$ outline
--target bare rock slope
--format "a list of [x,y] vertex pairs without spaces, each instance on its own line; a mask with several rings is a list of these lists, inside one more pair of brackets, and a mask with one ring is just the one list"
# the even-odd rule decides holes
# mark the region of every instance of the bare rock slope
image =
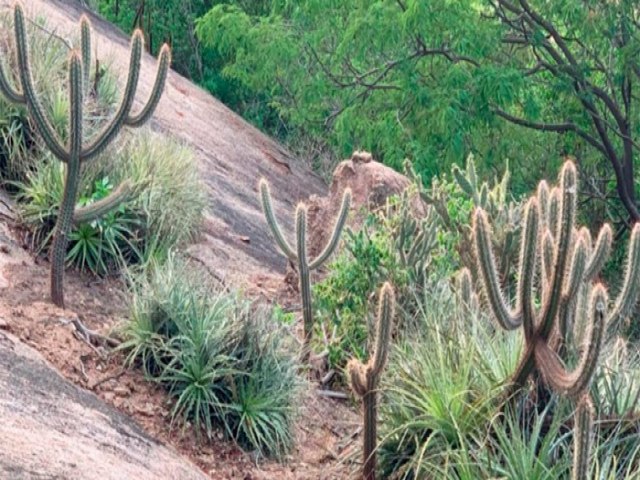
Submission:
[[[164,132],[189,145],[195,153],[208,196],[208,204],[201,240],[189,250],[217,275],[226,277],[234,283],[244,283],[253,275],[265,274],[275,269],[283,272],[286,262],[276,251],[270,238],[257,199],[257,184],[260,177],[265,176],[272,186],[276,211],[285,229],[292,229],[291,213],[298,201],[312,194],[322,194],[327,190],[322,182],[281,146],[242,119],[206,92],[175,72],[170,72],[162,99],[151,121],[152,128]],[[95,53],[100,60],[111,62],[115,71],[121,72],[120,78],[125,81],[129,58],[129,39],[111,24],[87,12],[73,0],[22,0],[29,17],[43,16],[58,35],[72,39],[78,36],[77,23],[82,13],[88,13],[93,23]],[[136,100],[138,108],[148,98],[155,77],[156,59],[145,53]],[[13,0],[0,0],[0,9],[7,11]]]
[[0,478],[13,479],[34,479],[47,478],[116,480],[125,478],[143,480],[168,479],[200,480],[208,478],[197,467],[148,436],[129,418],[108,407],[93,394],[79,388],[64,379],[33,350],[11,336],[0,331],[0,442],[2,455],[0,459]]

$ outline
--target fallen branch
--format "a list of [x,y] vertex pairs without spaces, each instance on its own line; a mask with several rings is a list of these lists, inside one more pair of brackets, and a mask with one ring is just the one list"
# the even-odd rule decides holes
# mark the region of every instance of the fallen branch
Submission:
[[346,393],[329,390],[315,390],[318,395],[330,398],[342,400],[346,400],[350,398],[349,397]]
[[123,369],[122,370],[115,374],[109,375],[99,380],[91,386],[89,387],[91,390],[95,390],[98,386],[111,380],[114,380],[120,378],[126,371],[127,370]]

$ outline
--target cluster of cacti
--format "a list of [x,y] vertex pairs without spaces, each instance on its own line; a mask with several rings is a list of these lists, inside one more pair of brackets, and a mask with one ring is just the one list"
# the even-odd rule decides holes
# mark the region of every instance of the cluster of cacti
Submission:
[[[503,176],[495,181],[492,187],[488,182],[479,183],[473,155],[468,155],[465,170],[454,164],[452,174],[456,184],[464,194],[469,196],[475,208],[481,208],[486,211],[496,226],[496,234],[491,238],[496,251],[500,252],[501,276],[507,276],[517,255],[515,240],[518,234],[520,226],[521,208],[519,204],[510,200],[508,194],[508,187],[510,179],[510,173],[508,166]],[[449,210],[450,200],[450,191],[445,183],[435,178],[429,191],[423,187],[421,179],[407,160],[404,165],[406,174],[420,190],[420,195],[425,202],[434,208],[447,230],[451,232],[458,232],[460,240],[457,250],[463,265],[471,269],[474,264],[472,234],[467,223],[459,223],[453,216]]]
[[393,323],[395,304],[393,289],[389,283],[385,283],[380,292],[379,304],[375,330],[375,337],[370,344],[374,346],[368,362],[364,364],[354,358],[346,365],[352,391],[363,400],[364,433],[363,440],[363,479],[368,480],[374,480],[376,467],[377,429],[377,389],[381,373],[386,363],[390,346],[391,334]]
[[[595,280],[603,266],[611,245],[612,234],[609,225],[602,227],[595,244],[586,228],[578,230],[575,226],[578,185],[576,168],[570,160],[563,166],[560,176],[560,185],[550,190],[545,182],[541,183],[535,196],[526,203],[521,240],[520,255],[515,308],[507,301],[503,292],[492,250],[491,233],[487,215],[482,208],[475,209],[473,225],[474,241],[480,280],[492,315],[502,327],[508,330],[523,328],[526,348],[512,380],[514,390],[524,387],[531,374],[537,369],[546,384],[557,392],[578,400],[576,428],[575,473],[584,472],[588,463],[591,411],[588,389],[597,365],[607,330],[615,332],[621,319],[630,313],[637,299],[640,282],[640,223],[632,229],[625,275],[619,296],[609,310],[607,289]],[[571,343],[578,344],[580,340],[578,366],[572,371],[567,371],[560,357],[567,354]]]
[[302,361],[306,361],[309,356],[314,323],[313,318],[310,272],[322,266],[335,250],[337,246],[349,212],[351,201],[351,192],[348,188],[344,192],[339,212],[331,235],[327,244],[315,259],[309,259],[307,249],[307,206],[301,203],[297,207],[295,215],[296,235],[296,243],[295,250],[291,247],[285,238],[274,214],[269,186],[265,179],[261,179],[259,184],[260,198],[267,223],[279,248],[290,261],[297,264],[298,270],[300,292],[302,301],[304,332],[304,338],[302,352]]
[[409,275],[411,284],[416,285],[424,285],[427,274],[427,270],[432,258],[431,253],[437,243],[437,228],[435,215],[433,209],[427,205],[424,215],[416,215],[416,208],[423,207],[416,204],[415,187],[411,186],[403,191],[397,199],[393,202],[388,199],[385,208],[381,214],[382,225],[389,230],[393,243],[394,250],[397,254],[400,265]]
[[128,199],[133,191],[130,182],[125,182],[108,197],[90,206],[75,209],[82,164],[96,157],[114,140],[123,126],[139,127],[147,121],[154,112],[163,90],[170,61],[170,52],[167,44],[161,49],[156,78],[151,94],[146,104],[138,114],[132,115],[131,111],[138,84],[143,46],[143,36],[141,31],[134,32],[131,43],[131,53],[128,77],[123,98],[114,118],[87,145],[83,141],[83,100],[89,90],[91,63],[91,25],[86,15],[80,20],[81,40],[81,52],[72,51],[69,60],[69,88],[70,102],[69,125],[69,140],[67,144],[61,140],[48,119],[37,92],[32,76],[23,8],[18,2],[14,8],[14,26],[20,89],[14,88],[5,72],[0,67],[0,91],[12,102],[26,105],[36,129],[54,156],[66,164],[64,194],[58,213],[53,242],[50,252],[51,266],[51,298],[56,305],[64,307],[63,281],[65,260],[69,234],[74,222],[85,222],[94,219]]

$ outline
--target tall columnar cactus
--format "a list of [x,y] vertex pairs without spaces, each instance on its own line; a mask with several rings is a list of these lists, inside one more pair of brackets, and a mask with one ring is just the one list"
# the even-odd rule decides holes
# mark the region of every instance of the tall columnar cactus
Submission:
[[14,8],[14,27],[20,90],[13,87],[2,68],[0,68],[0,91],[12,102],[26,105],[37,131],[56,158],[66,164],[66,172],[63,198],[60,206],[50,255],[51,261],[51,298],[56,305],[64,307],[63,283],[65,258],[69,234],[73,223],[93,220],[128,199],[132,193],[132,185],[126,181],[108,197],[90,206],[75,209],[80,173],[83,162],[93,159],[113,141],[123,126],[138,127],[147,121],[154,112],[163,90],[170,62],[170,49],[165,44],[160,52],[156,78],[151,94],[146,104],[137,115],[131,113],[139,78],[143,45],[143,36],[140,30],[133,33],[128,77],[123,98],[115,116],[104,129],[86,143],[83,137],[83,100],[89,90],[91,62],[91,25],[86,15],[80,19],[81,41],[81,52],[72,51],[69,60],[69,93],[70,97],[69,140],[66,144],[58,136],[47,117],[32,77],[23,7],[18,2]]
[[[577,188],[577,171],[571,161],[564,163],[560,176],[560,186],[550,190],[545,182],[541,183],[535,196],[528,201],[524,214],[515,307],[508,303],[500,285],[491,245],[491,233],[486,213],[480,208],[475,210],[473,227],[475,248],[480,279],[493,316],[502,327],[508,330],[523,328],[526,347],[513,378],[510,396],[525,385],[530,375],[537,369],[545,383],[558,393],[580,400],[577,416],[576,468],[583,473],[588,463],[591,410],[589,406],[588,388],[597,366],[602,346],[616,333],[621,320],[629,314],[636,303],[640,286],[640,224],[636,224],[632,230],[624,277],[619,295],[610,309],[606,287],[595,281],[611,248],[612,231],[608,225],[603,226],[594,245],[587,229],[577,230],[575,226]],[[567,371],[561,358],[566,352],[572,341],[582,340],[578,363],[574,371]],[[538,298],[541,306],[535,305]]]
[[380,295],[374,342],[370,342],[374,349],[366,365],[355,359],[350,360],[347,366],[351,387],[355,394],[363,399],[364,433],[364,443],[363,456],[364,460],[363,475],[364,480],[375,480],[377,432],[377,389],[381,373],[386,363],[390,344],[395,305],[393,289],[389,283],[385,283],[381,290]]
[[285,238],[274,214],[269,186],[265,179],[261,179],[259,184],[260,198],[267,223],[279,248],[291,262],[296,263],[298,267],[299,283],[303,309],[304,337],[302,356],[303,362],[308,359],[310,351],[310,343],[313,331],[313,318],[310,275],[311,271],[320,267],[332,254],[337,246],[349,212],[351,200],[351,191],[347,188],[343,195],[341,206],[332,233],[326,246],[315,259],[309,259],[307,249],[307,206],[301,203],[297,207],[295,215],[296,233],[296,244],[295,249],[291,247]]

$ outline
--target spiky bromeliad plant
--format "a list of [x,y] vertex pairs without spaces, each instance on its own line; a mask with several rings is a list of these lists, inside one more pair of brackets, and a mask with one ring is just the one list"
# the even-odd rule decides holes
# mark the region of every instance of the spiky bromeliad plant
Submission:
[[324,249],[320,252],[316,258],[311,260],[308,258],[306,237],[307,221],[307,207],[301,202],[297,207],[295,216],[296,220],[296,247],[294,251],[285,238],[274,214],[269,186],[265,179],[261,179],[259,185],[260,197],[267,223],[278,246],[291,262],[297,263],[301,297],[302,297],[304,330],[304,340],[302,352],[302,361],[306,361],[309,357],[311,340],[313,331],[313,317],[311,291],[310,276],[311,271],[320,267],[332,254],[337,246],[348,215],[351,201],[351,192],[349,188],[344,191],[340,209],[330,238]]
[[64,307],[63,277],[68,237],[73,224],[91,221],[111,210],[130,198],[133,188],[130,182],[125,181],[107,197],[87,207],[75,208],[82,164],[97,157],[116,137],[123,126],[139,127],[151,117],[160,99],[164,86],[170,61],[170,49],[165,44],[160,52],[156,79],[148,101],[139,113],[132,116],[131,112],[139,78],[143,45],[143,33],[137,30],[133,35],[131,43],[131,53],[127,83],[122,101],[114,117],[105,128],[85,145],[83,137],[83,97],[87,94],[90,80],[91,52],[91,25],[86,15],[80,19],[81,41],[81,52],[72,51],[69,61],[69,88],[70,94],[69,141],[66,145],[60,139],[47,117],[35,87],[31,71],[23,7],[17,2],[14,8],[14,25],[20,90],[14,89],[4,71],[0,67],[0,90],[10,101],[27,106],[37,131],[55,157],[66,164],[64,195],[61,203],[55,228],[54,240],[50,251],[51,265],[51,298],[56,305]]
[[364,460],[363,473],[363,480],[375,480],[377,431],[377,389],[381,373],[387,361],[393,321],[395,304],[393,289],[389,283],[385,283],[381,289],[377,316],[375,337],[373,342],[374,350],[368,362],[364,364],[356,359],[352,359],[347,366],[351,387],[355,394],[363,399],[364,429],[364,441],[363,456]]
[[[528,379],[535,371],[539,372],[545,383],[557,392],[578,400],[573,478],[584,478],[588,470],[593,409],[588,391],[606,337],[616,331],[621,319],[629,314],[636,301],[640,284],[640,223],[632,229],[625,275],[620,294],[609,311],[606,287],[595,281],[611,248],[612,230],[607,224],[603,226],[594,245],[586,227],[578,230],[575,225],[577,191],[578,190],[576,166],[568,160],[563,167],[560,176],[560,185],[550,190],[544,181],[540,183],[537,194],[528,201],[524,214],[515,308],[510,305],[502,291],[491,246],[491,233],[486,213],[480,208],[475,210],[473,226],[475,248],[480,280],[493,316],[502,327],[508,330],[523,328],[526,347],[512,380],[511,396],[525,386]],[[572,372],[566,369],[560,357],[570,358],[568,348],[572,343],[577,343],[582,337],[583,341],[577,366]]]

